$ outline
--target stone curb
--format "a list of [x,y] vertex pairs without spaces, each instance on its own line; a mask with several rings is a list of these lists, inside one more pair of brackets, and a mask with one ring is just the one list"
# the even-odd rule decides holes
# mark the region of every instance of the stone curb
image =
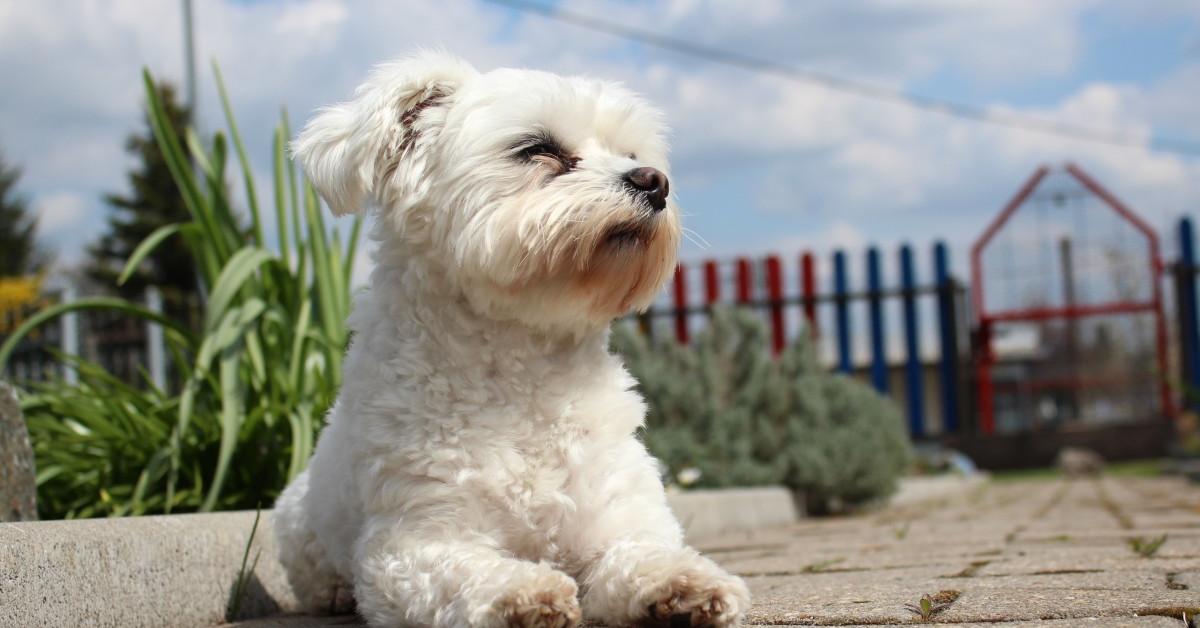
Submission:
[[990,475],[980,472],[968,475],[952,474],[900,478],[897,491],[888,501],[889,506],[904,506],[952,498],[971,491],[986,483]]
[[[298,610],[277,558],[268,512],[263,513],[248,557],[257,562],[243,586],[237,616],[231,615],[241,564],[255,522],[254,512],[223,513],[66,521],[0,523],[0,626],[214,626],[231,619],[261,617]],[[791,491],[780,487],[694,491],[669,495],[669,500],[691,538],[702,538],[732,531],[787,525],[800,517]]]

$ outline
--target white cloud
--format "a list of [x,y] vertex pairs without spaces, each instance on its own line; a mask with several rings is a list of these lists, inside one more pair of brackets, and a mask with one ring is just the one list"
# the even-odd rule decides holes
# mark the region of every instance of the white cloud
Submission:
[[[710,252],[753,251],[785,241],[781,234],[801,232],[801,241],[856,243],[944,237],[967,242],[1039,162],[1074,158],[1161,227],[1169,217],[1200,204],[1200,161],[1145,151],[1111,148],[970,123],[692,60],[534,17],[514,16],[497,6],[465,1],[418,3],[336,1],[248,3],[217,0],[195,4],[202,131],[224,127],[206,60],[219,59],[255,172],[270,173],[270,142],[280,105],[286,105],[297,128],[316,106],[344,99],[375,62],[424,46],[448,48],[485,68],[521,65],[621,79],[659,104],[674,130],[674,166],[692,227],[713,244]],[[1081,15],[1102,5],[1082,0],[989,2],[868,0],[854,3],[734,2],[679,0],[657,4],[569,0],[566,7],[697,41],[899,88],[944,71],[984,84],[1011,85],[1023,80],[1069,79],[1081,56]],[[100,194],[125,189],[124,136],[141,126],[140,68],[147,64],[157,76],[178,80],[182,68],[178,3],[121,0],[0,3],[0,81],[11,87],[0,101],[0,148],[26,171],[23,183],[39,203],[68,188],[92,215],[101,212]],[[1056,104],[1035,111],[996,107],[1099,128],[1131,130],[1143,139],[1165,127],[1200,138],[1200,118],[1194,115],[1200,65],[1194,62],[1151,84],[1125,85],[1097,82],[1079,88]],[[1177,3],[1156,9],[1176,18],[1197,13]],[[271,207],[269,180],[259,179],[262,207]],[[727,229],[721,215],[737,210],[737,229]],[[76,243],[95,234],[77,229]]]
[[50,234],[56,234],[66,229],[77,227],[79,223],[85,216],[88,206],[87,200],[74,193],[64,192],[47,194],[39,198],[33,209],[38,220],[38,228],[41,233]]

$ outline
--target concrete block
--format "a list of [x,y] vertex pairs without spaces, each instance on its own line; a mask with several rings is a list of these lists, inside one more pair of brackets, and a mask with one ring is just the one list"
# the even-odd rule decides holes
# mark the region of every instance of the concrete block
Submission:
[[26,426],[13,389],[6,383],[0,380],[0,521],[28,521],[37,519],[36,504],[36,476],[34,458]]
[[674,513],[683,526],[689,540],[703,539],[738,530],[749,530],[786,525],[796,522],[801,516],[794,494],[789,490],[782,487],[747,488],[697,490],[668,494],[668,501]]
[[[219,625],[231,618],[229,611],[234,604],[234,589],[255,517],[253,512],[0,524],[0,626],[119,626],[123,628]],[[250,551],[250,561],[259,556],[255,570],[247,575],[239,617],[254,617],[299,610],[276,557],[268,513],[264,513]]]

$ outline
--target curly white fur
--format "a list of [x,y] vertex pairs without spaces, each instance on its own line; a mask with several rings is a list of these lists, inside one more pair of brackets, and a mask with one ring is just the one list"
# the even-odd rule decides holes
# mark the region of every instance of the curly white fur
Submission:
[[463,62],[440,54],[425,54],[379,67],[349,102],[323,110],[308,124],[293,147],[307,174],[336,213],[374,208],[375,270],[349,321],[353,334],[340,393],[307,471],[288,486],[276,505],[275,523],[282,559],[298,597],[314,611],[337,607],[351,589],[359,611],[372,626],[575,626],[582,617],[609,624],[689,622],[693,625],[735,626],[750,602],[744,583],[683,544],[681,528],[668,508],[655,464],[635,435],[646,411],[629,374],[607,348],[609,322],[629,310],[646,306],[673,270],[679,233],[678,210],[670,199],[660,212],[622,179],[639,166],[668,171],[660,116],[639,98],[613,83],[509,69],[480,74]]

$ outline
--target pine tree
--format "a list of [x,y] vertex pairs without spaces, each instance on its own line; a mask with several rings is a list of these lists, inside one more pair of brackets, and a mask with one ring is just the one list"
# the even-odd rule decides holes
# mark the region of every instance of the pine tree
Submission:
[[36,272],[42,265],[44,261],[36,243],[36,218],[29,214],[27,200],[17,194],[16,184],[20,176],[19,168],[7,165],[0,157],[0,250],[5,251],[0,257],[0,277],[18,277]]
[[[147,111],[145,115],[145,131],[131,135],[126,142],[126,150],[136,157],[140,164],[128,174],[130,190],[128,195],[110,194],[104,198],[111,208],[108,220],[108,232],[89,248],[94,263],[88,274],[102,285],[117,290],[125,297],[136,298],[150,285],[158,287],[169,301],[181,303],[196,293],[196,280],[192,258],[178,234],[160,245],[122,287],[116,286],[116,280],[127,259],[144,238],[163,225],[190,221],[191,217],[154,138]],[[168,121],[179,137],[184,137],[191,118],[190,110],[178,103],[173,86],[161,82],[157,87]]]

